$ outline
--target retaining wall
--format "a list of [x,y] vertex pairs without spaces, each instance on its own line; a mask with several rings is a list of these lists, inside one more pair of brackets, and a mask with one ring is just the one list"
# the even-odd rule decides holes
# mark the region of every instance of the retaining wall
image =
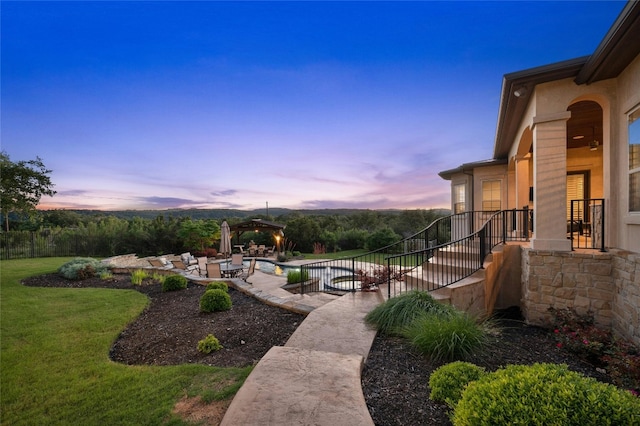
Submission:
[[523,247],[522,262],[522,311],[527,321],[532,324],[548,327],[552,325],[552,316],[548,308],[572,308],[579,314],[592,313],[596,324],[640,345],[640,254],[613,249],[605,253],[587,251],[561,252],[538,250]]

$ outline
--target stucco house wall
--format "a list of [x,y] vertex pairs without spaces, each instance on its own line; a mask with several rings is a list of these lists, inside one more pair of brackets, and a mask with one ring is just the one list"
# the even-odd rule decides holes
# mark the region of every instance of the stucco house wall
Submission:
[[[493,158],[466,164],[439,174],[454,184],[466,182],[472,195],[466,210],[482,210],[482,180],[493,179],[502,181],[502,209],[532,207],[534,212],[534,229],[530,244],[523,246],[521,260],[522,277],[519,283],[502,283],[503,286],[521,285],[521,307],[527,320],[533,324],[550,325],[550,307],[561,308],[570,307],[581,313],[591,312],[597,322],[640,345],[640,212],[629,212],[629,116],[640,107],[640,2],[629,2],[598,47],[591,56],[505,75]],[[604,198],[606,254],[595,250],[573,250],[567,234],[567,173],[589,172],[589,190],[584,198]],[[602,127],[602,136],[596,151],[588,147],[572,148],[568,124],[572,117],[572,106],[585,101],[595,103],[603,110],[596,123]]]
[[611,204],[619,219],[618,228],[614,231],[617,233],[615,241],[620,243],[617,246],[640,254],[640,212],[629,213],[628,165],[628,114],[640,108],[640,55],[634,60],[617,79],[617,89],[618,99],[612,112],[612,125],[613,129],[612,136],[616,138],[621,142],[611,154],[614,160],[606,171],[610,172],[611,178],[610,184]]

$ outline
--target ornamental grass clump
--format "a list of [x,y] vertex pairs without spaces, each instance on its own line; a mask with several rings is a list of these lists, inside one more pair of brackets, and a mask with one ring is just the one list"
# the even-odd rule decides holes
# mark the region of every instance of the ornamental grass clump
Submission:
[[464,360],[483,348],[488,339],[488,335],[483,326],[472,317],[462,312],[457,312],[451,315],[423,314],[417,318],[402,330],[402,335],[419,351],[435,361],[446,360]]
[[175,291],[187,288],[187,280],[185,276],[179,275],[170,275],[165,278],[162,284],[162,291],[165,292],[171,291]]
[[569,370],[566,365],[550,364],[535,364],[530,366],[518,365],[511,365],[469,383],[453,411],[451,419],[454,426],[480,425],[585,425],[640,425],[640,400],[629,392]]
[[99,276],[103,273],[109,271],[109,266],[93,258],[76,258],[62,265],[58,270],[59,273],[66,278],[72,280],[81,280],[96,277],[94,276]]
[[212,334],[208,334],[206,337],[198,342],[198,351],[202,353],[208,354],[214,351],[217,351],[223,348],[218,339]]
[[365,321],[374,326],[380,331],[387,334],[401,334],[403,329],[409,325],[420,316],[429,313],[446,317],[453,315],[455,311],[450,305],[446,305],[438,302],[427,292],[419,291],[412,291],[396,297],[394,297],[379,305],[367,314]]
[[131,277],[130,279],[132,284],[135,285],[141,285],[144,280],[145,279],[149,277],[149,275],[147,271],[140,269],[136,270],[135,270],[131,273]]
[[225,311],[231,309],[232,305],[231,297],[225,290],[219,289],[209,289],[211,290],[206,290],[200,300],[200,311],[208,313],[210,312]]
[[457,361],[442,366],[433,372],[429,378],[430,398],[435,401],[440,401],[445,403],[453,409],[460,399],[463,391],[470,382],[478,380],[487,373],[483,368],[467,362]]
[[225,292],[228,291],[228,287],[227,283],[220,281],[216,282],[212,282],[208,284],[207,283],[206,290],[217,289],[224,290]]

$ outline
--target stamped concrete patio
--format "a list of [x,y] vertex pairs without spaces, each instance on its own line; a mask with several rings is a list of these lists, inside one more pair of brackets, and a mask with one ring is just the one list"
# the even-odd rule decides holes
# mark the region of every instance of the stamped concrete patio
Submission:
[[296,295],[279,288],[287,281],[283,278],[256,271],[247,281],[232,280],[235,287],[268,303],[308,315],[284,346],[273,347],[258,363],[232,401],[221,424],[226,426],[249,425],[373,425],[361,388],[361,371],[376,334],[375,330],[365,324],[364,316],[383,300],[378,292],[359,292],[338,296],[325,294],[305,295]]

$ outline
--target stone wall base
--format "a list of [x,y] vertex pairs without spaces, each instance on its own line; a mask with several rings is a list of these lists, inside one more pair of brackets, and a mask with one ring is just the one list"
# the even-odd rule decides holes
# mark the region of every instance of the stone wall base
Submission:
[[521,307],[527,323],[548,327],[552,326],[552,316],[548,308],[572,308],[579,314],[592,314],[597,325],[610,330],[615,334],[640,345],[640,254],[614,249],[605,253],[588,251],[558,252],[523,248],[522,259],[522,300]]

